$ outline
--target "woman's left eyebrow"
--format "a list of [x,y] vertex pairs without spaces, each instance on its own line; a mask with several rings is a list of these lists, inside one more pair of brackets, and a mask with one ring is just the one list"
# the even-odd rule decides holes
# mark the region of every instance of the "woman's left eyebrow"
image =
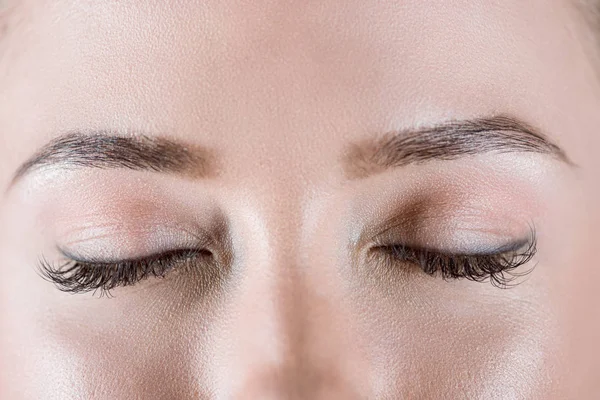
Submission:
[[74,132],[59,137],[46,145],[21,166],[14,175],[11,185],[30,172],[46,167],[54,166],[109,169],[118,168],[137,170],[145,170],[163,173],[173,173],[198,178],[210,177],[216,171],[214,158],[209,150],[193,145],[185,144],[171,139],[142,135],[124,136],[114,132],[92,132],[88,133]]
[[363,178],[389,169],[436,160],[452,160],[468,156],[487,153],[495,153],[528,152],[548,155],[569,165],[574,165],[563,150],[535,128],[529,124],[511,116],[495,116],[464,120],[452,120],[429,127],[391,132],[353,144],[348,147],[342,158],[343,165],[346,175],[351,179]]

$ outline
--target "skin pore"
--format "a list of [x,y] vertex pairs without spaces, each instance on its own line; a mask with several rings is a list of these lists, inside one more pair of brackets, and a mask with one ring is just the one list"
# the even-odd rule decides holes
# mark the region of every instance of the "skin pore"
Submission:
[[[580,8],[593,6],[564,1],[309,1],[43,1],[3,5],[0,71],[0,399],[280,399],[394,399],[403,398],[534,399],[593,398],[599,393],[600,335],[597,247],[599,237],[600,161],[600,92],[591,19]],[[453,273],[513,267],[507,286],[423,270],[441,260],[454,265]],[[117,270],[129,284],[113,280]]]

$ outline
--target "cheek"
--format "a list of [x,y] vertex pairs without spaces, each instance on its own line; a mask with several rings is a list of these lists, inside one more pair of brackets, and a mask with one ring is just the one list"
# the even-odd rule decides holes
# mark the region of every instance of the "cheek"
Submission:
[[551,359],[556,344],[557,332],[551,321],[548,305],[523,298],[536,298],[535,293],[507,293],[491,286],[470,282],[439,282],[425,278],[404,286],[379,283],[368,290],[356,290],[354,300],[361,311],[358,319],[363,335],[362,339],[369,351],[370,364],[374,366],[371,377],[378,399],[401,396],[409,398],[537,398],[551,391],[550,382],[542,368],[550,362],[559,362]]
[[36,318],[29,317],[29,321],[36,321],[20,337],[19,346],[26,349],[27,361],[19,360],[19,369],[24,366],[36,391],[34,398],[48,398],[60,392],[60,399],[93,398],[178,398],[189,396],[195,398],[201,393],[205,393],[205,373],[208,363],[206,356],[210,338],[206,333],[211,324],[217,305],[210,301],[197,298],[195,289],[166,281],[147,288],[135,288],[135,293],[115,293],[112,299],[87,296],[58,295],[47,306],[49,313],[36,312]]

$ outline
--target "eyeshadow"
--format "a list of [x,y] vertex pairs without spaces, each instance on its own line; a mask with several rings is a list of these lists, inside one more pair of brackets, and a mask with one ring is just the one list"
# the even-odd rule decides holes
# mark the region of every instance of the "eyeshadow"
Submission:
[[405,197],[385,208],[381,209],[375,220],[367,224],[354,243],[357,248],[363,248],[374,243],[399,243],[424,248],[441,250],[451,253],[487,253],[515,243],[526,242],[531,235],[533,223],[521,213],[515,213],[514,203],[501,207],[490,207],[489,201],[476,196],[461,195],[456,196],[450,191],[435,191],[431,193],[424,192]]

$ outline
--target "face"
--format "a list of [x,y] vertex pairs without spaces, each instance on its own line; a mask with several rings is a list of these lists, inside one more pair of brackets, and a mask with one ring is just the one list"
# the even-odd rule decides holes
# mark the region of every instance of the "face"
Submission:
[[20,4],[6,12],[1,66],[0,133],[0,397],[8,399],[337,398],[591,398],[598,390],[599,335],[596,252],[600,232],[597,205],[600,198],[599,159],[600,93],[591,40],[575,7],[567,1],[492,2],[352,1],[308,2],[277,1],[79,2],[59,0]]

